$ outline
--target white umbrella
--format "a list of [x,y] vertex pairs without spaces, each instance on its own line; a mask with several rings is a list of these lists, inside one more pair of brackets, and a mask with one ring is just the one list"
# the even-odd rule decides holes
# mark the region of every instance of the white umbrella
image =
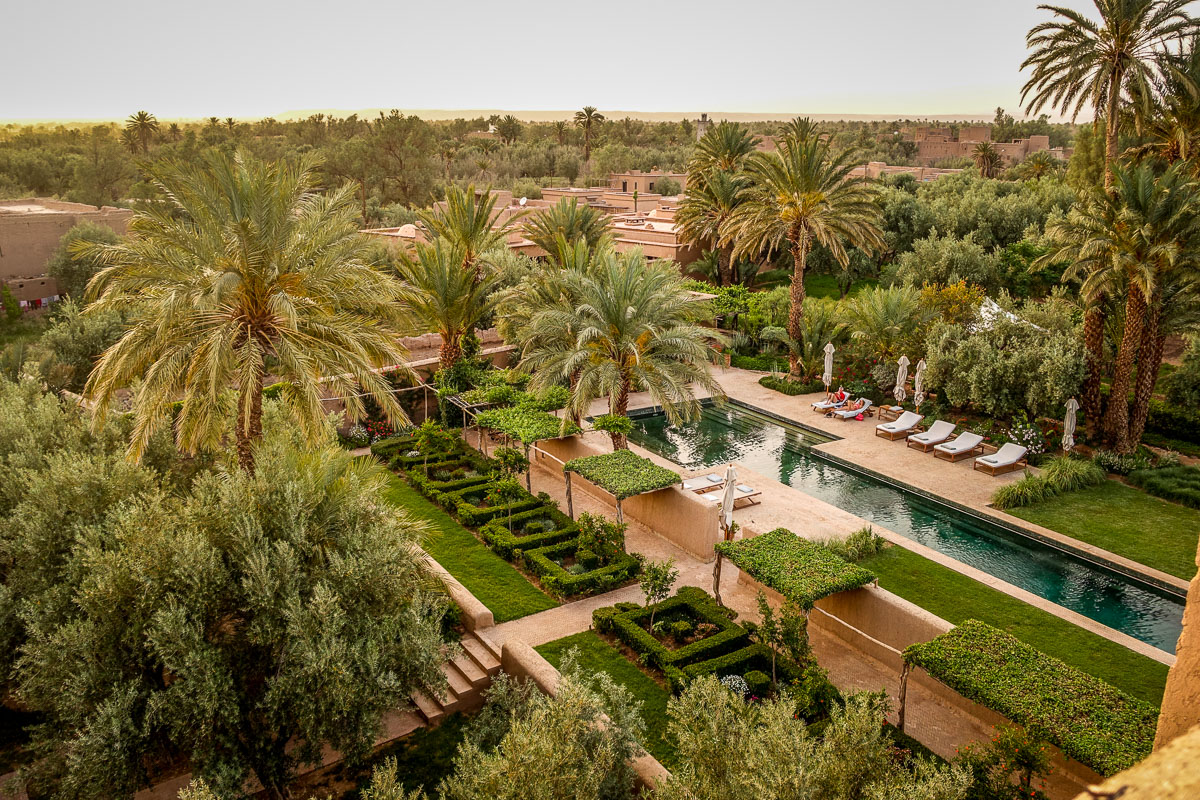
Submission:
[[925,398],[923,387],[923,375],[926,368],[926,361],[922,359],[918,362],[914,378],[914,403],[918,408]]
[[897,374],[896,383],[893,394],[898,402],[903,402],[906,397],[906,391],[904,385],[907,378],[907,368],[910,362],[907,356],[901,356],[898,362],[899,368]]
[[1064,432],[1062,440],[1062,447],[1064,451],[1068,452],[1075,446],[1074,433],[1076,429],[1076,421],[1077,412],[1080,406],[1078,402],[1075,398],[1070,398],[1066,404],[1066,414],[1064,422]]
[[725,530],[727,531],[733,523],[733,512],[736,498],[737,474],[735,467],[730,463],[725,474],[725,483],[722,501],[722,523]]
[[828,392],[832,381],[833,357],[835,349],[831,341],[824,348],[825,357],[824,362],[824,371],[822,376],[822,380]]

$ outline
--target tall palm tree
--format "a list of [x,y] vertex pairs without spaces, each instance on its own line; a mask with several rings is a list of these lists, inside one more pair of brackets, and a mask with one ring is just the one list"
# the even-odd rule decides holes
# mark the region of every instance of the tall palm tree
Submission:
[[[855,165],[853,148],[836,152],[820,136],[803,139],[785,138],[777,152],[756,152],[746,159],[746,173],[752,183],[743,201],[721,227],[721,242],[733,244],[732,258],[756,257],[765,250],[769,254],[787,245],[794,261],[787,332],[795,340],[801,339],[806,261],[814,244],[823,244],[841,265],[849,264],[848,247],[855,247],[868,252],[883,248],[884,240],[879,227],[881,216],[874,185],[849,176]],[[794,355],[791,359],[791,372],[798,375],[799,365]]]
[[1002,165],[1002,158],[1000,153],[992,142],[978,142],[973,149],[972,158],[982,177],[987,178],[994,178],[999,172]]
[[802,376],[815,378],[824,367],[824,347],[829,343],[840,343],[847,337],[848,327],[836,301],[830,298],[806,297],[802,336],[799,340],[793,339],[784,328],[770,326],[763,329],[761,335],[764,340],[779,342],[787,348],[790,354],[794,354],[801,366]]
[[463,268],[463,256],[458,245],[444,238],[437,238],[431,244],[419,243],[416,247],[415,258],[403,254],[397,271],[405,287],[403,299],[417,317],[442,337],[439,353],[440,368],[449,369],[462,358],[462,339],[471,333],[480,319],[491,309],[496,279],[487,271],[476,281],[472,271]]
[[[1138,426],[1130,423],[1143,415],[1161,362],[1153,344],[1160,337],[1164,286],[1176,282],[1191,284],[1200,266],[1200,218],[1194,212],[1200,200],[1200,186],[1186,175],[1184,165],[1175,165],[1159,176],[1148,166],[1114,169],[1112,191],[1094,191],[1049,232],[1056,243],[1050,253],[1071,263],[1065,278],[1082,278],[1081,295],[1094,304],[1098,297],[1124,298],[1124,319],[1116,355],[1112,365],[1110,394],[1102,419],[1102,435],[1120,452],[1131,452],[1139,442],[1131,435]],[[1136,372],[1144,377],[1143,392],[1135,394],[1135,407],[1132,412],[1128,400]]]
[[1046,151],[1039,151],[1026,158],[1019,166],[1019,171],[1023,178],[1035,180],[1061,173],[1065,163]]
[[457,145],[451,140],[445,140],[439,146],[438,154],[443,164],[445,181],[450,182],[450,169],[457,155],[458,151]]
[[141,143],[134,131],[128,128],[125,128],[120,131],[119,137],[122,145],[132,154],[137,154],[141,148]]
[[497,197],[489,191],[477,192],[473,184],[465,188],[458,186],[447,186],[445,203],[439,208],[419,212],[420,221],[432,237],[444,239],[462,260],[460,266],[472,275],[476,282],[481,280],[486,266],[483,257],[485,253],[504,244],[511,224],[520,217],[515,216],[501,224],[503,210],[495,211]]
[[594,248],[608,232],[608,219],[600,210],[578,203],[573,198],[563,197],[555,206],[529,217],[524,226],[525,236],[548,254],[554,254],[557,247],[556,240],[560,236],[572,247],[576,241],[582,241],[590,248]]
[[168,125],[167,134],[173,142],[178,142],[182,137],[182,131],[180,127],[177,123],[172,122]]
[[224,399],[228,389],[236,390],[236,453],[241,468],[254,471],[254,446],[262,435],[262,389],[268,370],[285,384],[281,396],[303,434],[314,440],[321,435],[326,414],[321,402],[324,389],[344,398],[351,419],[363,415],[362,392],[370,395],[393,420],[405,420],[388,383],[375,369],[404,362],[396,336],[409,330],[403,306],[395,302],[399,284],[367,261],[367,243],[357,231],[353,186],[320,195],[314,161],[306,158],[293,162],[264,163],[244,154],[211,153],[195,165],[155,164],[145,169],[165,200],[136,211],[125,239],[114,245],[93,245],[88,249],[107,264],[89,283],[90,314],[118,308],[135,322],[119,341],[103,353],[87,382],[85,395],[95,403],[95,425],[100,426],[121,391],[132,386],[134,415],[130,455],[139,459],[154,432],[172,421],[172,404],[182,401],[174,426],[179,447],[188,453],[221,445],[230,404]]
[[137,141],[142,153],[148,152],[149,146],[153,139],[159,133],[159,124],[155,116],[143,110],[132,115],[126,120],[125,130],[130,131]]
[[553,123],[553,127],[556,137],[558,145],[562,146],[564,145],[569,126],[567,121],[560,120]]
[[581,110],[575,113],[574,119],[575,125],[583,130],[584,138],[585,162],[590,160],[591,145],[594,128],[604,121],[605,117],[594,106],[586,106]]
[[724,121],[709,127],[697,143],[687,167],[689,177],[716,170],[731,172],[739,171],[750,154],[755,151],[759,138],[750,133],[746,127],[737,123]]
[[1198,23],[1186,12],[1191,0],[1094,0],[1100,18],[1097,22],[1070,8],[1042,4],[1039,8],[1054,13],[1054,19],[1036,25],[1027,35],[1027,45],[1032,51],[1020,67],[1032,72],[1022,91],[1022,102],[1029,98],[1027,111],[1035,115],[1048,105],[1075,119],[1088,104],[1105,118],[1105,188],[1112,188],[1112,170],[1117,158],[1118,134],[1121,114],[1125,105],[1135,106],[1149,96],[1159,65],[1158,54],[1172,43],[1194,35]]
[[733,282],[731,253],[733,248],[729,243],[721,244],[720,230],[741,202],[750,180],[742,175],[716,169],[693,176],[689,183],[689,190],[681,203],[675,219],[677,230],[684,240],[700,248],[715,251],[717,258],[718,286],[728,286]]
[[1190,171],[1193,176],[1200,176],[1200,36],[1193,36],[1178,53],[1167,52],[1160,54],[1160,75],[1155,85],[1141,143],[1128,149],[1124,155],[1139,162],[1149,159],[1157,159],[1168,164],[1184,161],[1190,164]]
[[[638,252],[618,254],[606,249],[593,253],[589,271],[576,276],[573,292],[537,313],[529,323],[530,336],[555,343],[525,358],[526,368],[533,370],[536,381],[574,381],[568,410],[577,415],[585,415],[594,399],[607,396],[610,414],[625,415],[634,386],[647,391],[654,403],[663,407],[669,419],[679,421],[693,417],[700,409],[692,387],[699,385],[718,397],[721,393],[709,370],[716,333],[697,324],[709,314],[709,309],[694,300],[686,290],[676,268],[668,263],[647,260]],[[624,434],[610,433],[615,450],[627,447]],[[560,337],[563,330],[575,334],[565,341]]]
[[237,124],[236,118],[231,117],[227,117],[224,122],[227,130],[231,133],[235,131]]

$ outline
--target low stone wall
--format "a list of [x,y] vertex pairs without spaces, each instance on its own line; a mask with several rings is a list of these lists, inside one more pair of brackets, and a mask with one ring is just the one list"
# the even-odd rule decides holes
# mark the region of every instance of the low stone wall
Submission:
[[462,621],[465,628],[472,632],[481,629],[493,627],[495,623],[493,613],[440,564],[426,553],[425,557],[430,569],[442,582],[446,587],[451,598],[458,606],[462,613]]
[[[636,521],[696,557],[708,562],[715,558],[713,547],[719,538],[719,511],[717,507],[678,487],[674,487],[622,500],[622,509],[625,517]],[[578,458],[610,452],[611,448],[597,437],[592,442],[586,435],[539,442],[538,447],[554,457],[550,458],[541,453],[533,452],[534,462],[546,468],[551,474],[562,477],[561,466],[553,458],[566,462]],[[615,501],[611,495],[577,475],[572,475],[572,492],[582,492],[615,506]]]
[[[529,680],[536,684],[542,692],[552,697],[557,694],[561,676],[558,670],[526,643],[516,640],[504,643],[501,654],[501,667],[504,672],[511,676]],[[655,758],[647,753],[635,759],[632,764],[636,777],[637,788],[654,789],[670,774]]]

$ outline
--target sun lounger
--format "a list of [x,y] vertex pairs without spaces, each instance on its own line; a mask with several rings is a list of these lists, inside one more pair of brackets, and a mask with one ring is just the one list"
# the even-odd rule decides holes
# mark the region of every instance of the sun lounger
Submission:
[[699,494],[710,492],[724,487],[724,478],[717,474],[711,473],[703,476],[697,476],[683,481],[683,485],[684,490],[693,492]]
[[968,432],[962,434],[950,441],[936,445],[933,449],[934,456],[953,462],[957,460],[983,451],[983,436]]
[[985,471],[994,476],[1003,472],[1013,471],[1027,465],[1026,457],[1027,451],[1026,447],[1009,442],[1004,444],[996,453],[978,458],[974,461],[974,468],[981,471]]
[[832,410],[831,414],[843,420],[851,419],[859,415],[866,417],[872,414],[871,408],[872,404],[870,400],[865,400],[864,404],[861,408],[855,409],[845,408]]
[[839,408],[849,401],[849,395],[846,398],[840,401],[830,401],[826,400],[815,402],[811,404],[814,411],[821,413],[827,412],[833,409]]
[[909,411],[905,411],[893,422],[889,422],[877,425],[875,432],[877,436],[886,438],[891,441],[905,437],[914,431],[923,419],[922,415]]
[[946,442],[953,433],[956,427],[953,423],[943,420],[939,420],[934,422],[926,432],[912,434],[907,439],[908,447],[919,449],[923,452],[928,452],[932,447]]
[[[763,492],[744,484],[738,484],[735,490],[734,506],[738,508],[738,503],[745,501],[744,505],[748,506],[757,504],[759,502],[756,498],[761,496]],[[723,501],[724,493],[712,493],[701,496],[714,505],[719,505]]]

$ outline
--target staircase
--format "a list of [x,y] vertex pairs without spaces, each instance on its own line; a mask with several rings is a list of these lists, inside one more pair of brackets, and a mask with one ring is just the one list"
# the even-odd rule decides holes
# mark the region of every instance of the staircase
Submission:
[[443,664],[442,670],[447,679],[448,687],[443,695],[435,696],[419,691],[411,696],[416,708],[415,714],[423,725],[435,725],[449,713],[475,711],[483,706],[483,692],[491,685],[492,679],[500,670],[500,649],[480,632],[472,632],[465,635],[461,641],[461,654]]

